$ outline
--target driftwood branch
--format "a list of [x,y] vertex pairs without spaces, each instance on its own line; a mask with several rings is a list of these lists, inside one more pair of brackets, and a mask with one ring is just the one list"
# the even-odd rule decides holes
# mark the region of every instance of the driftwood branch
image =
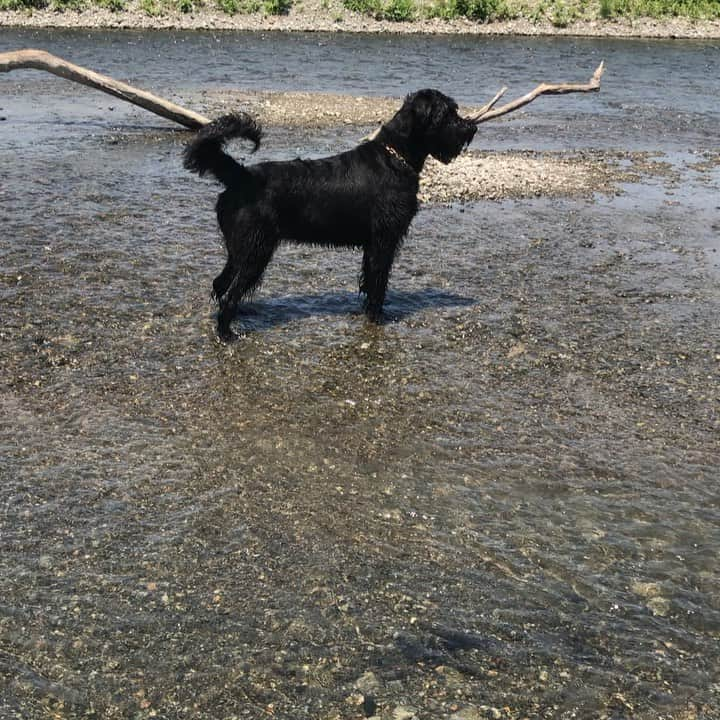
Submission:
[[[111,78],[73,64],[42,50],[27,49],[18,51],[0,53],[0,72],[7,72],[16,69],[39,69],[102,91],[192,129],[198,129],[209,123],[210,119],[152,94]],[[468,119],[479,124],[514,111],[528,104],[541,95],[599,91],[605,62],[601,62],[588,83],[542,83],[529,93],[500,107],[494,107],[506,91],[504,87],[485,105]],[[378,133],[375,131],[370,137],[374,137]]]
[[[589,82],[584,84],[576,83],[542,83],[529,93],[500,107],[494,107],[499,99],[505,94],[507,88],[503,87],[489,102],[480,108],[471,116],[466,119],[479,124],[514,111],[528,104],[543,94],[562,94],[576,92],[586,92],[599,91],[601,78],[604,71],[604,60],[595,71]],[[364,139],[368,140],[373,139],[379,132],[379,127]]]
[[43,70],[59,76],[105,92],[150,111],[156,114],[192,129],[198,129],[210,122],[208,118],[144,91],[108,77],[73,64],[44,51],[40,50],[27,49],[13,52],[0,53],[0,72],[6,72],[17,69],[34,69]]
[[488,113],[491,109],[496,103],[504,94],[507,90],[507,87],[503,87],[486,105],[482,106],[476,114],[469,119],[473,121],[479,122],[481,117]]
[[591,92],[600,90],[600,83],[604,70],[604,60],[595,71],[589,82],[584,84],[572,83],[541,84],[532,91],[521,97],[497,108],[492,107],[505,91],[505,87],[486,105],[475,115],[471,119],[478,124],[512,112],[528,104],[543,94],[561,94],[577,92]]

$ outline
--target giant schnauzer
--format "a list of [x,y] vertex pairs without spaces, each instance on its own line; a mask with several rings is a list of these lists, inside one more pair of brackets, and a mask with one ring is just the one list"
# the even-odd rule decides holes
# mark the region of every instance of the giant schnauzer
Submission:
[[281,240],[336,247],[363,248],[360,292],[366,295],[364,309],[370,321],[380,321],[393,259],[418,209],[419,175],[429,154],[447,165],[471,143],[478,125],[472,119],[460,117],[455,101],[436,90],[426,89],[409,95],[391,120],[383,125],[375,137],[346,152],[323,159],[265,162],[245,167],[223,151],[227,140],[238,137],[251,141],[257,150],[263,133],[259,124],[246,113],[224,115],[201,129],[184,151],[184,167],[201,175],[210,173],[226,187],[216,204],[218,222],[225,239],[228,261],[213,283],[213,294],[219,303],[218,334],[223,341],[234,338],[230,325],[241,301],[260,285],[265,269]]

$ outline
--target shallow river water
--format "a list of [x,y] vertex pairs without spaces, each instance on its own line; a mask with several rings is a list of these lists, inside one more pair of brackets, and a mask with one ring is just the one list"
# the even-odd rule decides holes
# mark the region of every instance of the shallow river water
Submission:
[[[524,92],[541,80],[584,79],[603,57],[609,66],[601,94],[536,101],[528,111],[482,128],[473,146],[484,149],[628,149],[655,152],[669,174],[622,187],[618,195],[425,206],[416,219],[391,279],[387,324],[370,327],[358,311],[358,254],[289,247],[278,253],[233,346],[214,340],[210,282],[224,262],[212,214],[216,187],[181,170],[180,153],[187,136],[147,113],[40,72],[13,72],[0,82],[0,718],[396,718],[720,718],[720,346],[719,43],[695,42],[0,30],[0,51],[35,46],[199,108],[206,90],[243,88],[395,95],[434,85],[469,103],[482,103],[503,83]],[[258,158],[331,153],[351,146],[365,129],[346,125],[334,131],[270,128]]]

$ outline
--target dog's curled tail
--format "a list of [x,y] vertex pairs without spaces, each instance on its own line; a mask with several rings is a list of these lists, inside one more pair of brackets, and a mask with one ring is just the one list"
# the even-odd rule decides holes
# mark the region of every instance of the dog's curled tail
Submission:
[[184,167],[202,176],[209,172],[228,188],[241,180],[245,172],[244,167],[225,152],[224,147],[228,140],[239,137],[254,142],[253,152],[259,147],[262,136],[262,129],[259,123],[249,115],[241,112],[222,116],[200,129],[195,137],[184,149]]

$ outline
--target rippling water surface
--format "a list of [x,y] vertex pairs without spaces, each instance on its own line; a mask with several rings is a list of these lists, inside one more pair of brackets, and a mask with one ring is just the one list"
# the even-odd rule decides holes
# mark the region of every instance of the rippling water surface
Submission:
[[[356,253],[283,248],[242,324],[246,336],[227,348],[214,342],[210,282],[224,262],[212,211],[215,187],[183,172],[178,159],[186,136],[143,112],[47,75],[23,71],[0,77],[0,404],[0,718],[23,718],[347,718],[415,712],[419,718],[720,718],[720,576],[719,309],[718,43],[576,40],[42,31],[0,30],[0,50],[35,46],[198,107],[206,88],[294,89],[399,96],[420,86],[438,86],[466,102],[482,102],[502,83],[524,92],[540,80],[587,75],[603,57],[610,68],[601,95],[537,101],[531,111],[484,129],[476,146],[501,149],[636,149],[654,152],[674,170],[669,177],[625,187],[617,198],[534,200],[424,208],[417,218],[391,279],[387,325],[370,327],[359,313]],[[291,156],[350,147],[358,128],[316,133],[269,128],[266,152]]]

